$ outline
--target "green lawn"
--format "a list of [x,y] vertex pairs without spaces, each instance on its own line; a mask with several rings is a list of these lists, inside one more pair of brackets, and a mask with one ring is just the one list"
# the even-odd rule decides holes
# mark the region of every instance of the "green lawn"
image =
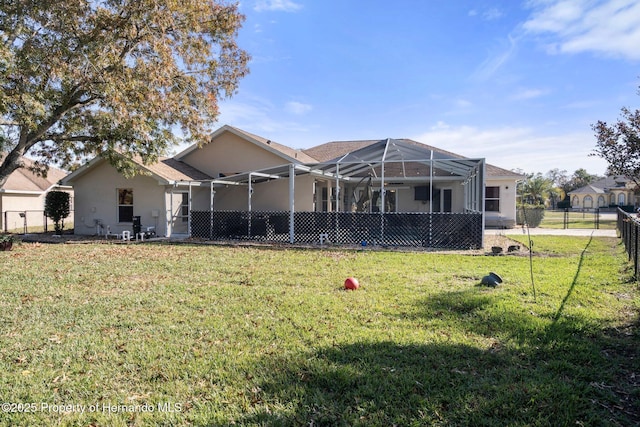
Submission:
[[[565,228],[565,221],[567,222],[567,228],[572,229],[584,228],[588,229],[592,229],[596,228],[596,215],[592,212],[584,212],[570,211],[567,218],[565,219],[565,213],[562,211],[545,210],[543,219],[540,225],[541,228],[561,229]],[[597,224],[599,229],[616,229],[617,225],[617,216],[611,213],[599,215]]]
[[[0,394],[4,402],[0,425],[123,425],[405,425],[632,425],[640,422],[638,311],[640,306],[639,289],[633,281],[618,239],[535,236],[532,285],[529,257],[396,252],[314,250],[159,244],[17,244],[12,252],[0,252]],[[505,282],[497,288],[478,286],[482,277],[492,271],[501,275]],[[360,280],[358,291],[343,291],[343,281],[351,275]]]

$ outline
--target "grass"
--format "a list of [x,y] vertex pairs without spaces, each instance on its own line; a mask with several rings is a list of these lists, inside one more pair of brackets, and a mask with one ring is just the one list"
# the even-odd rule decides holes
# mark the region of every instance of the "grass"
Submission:
[[[637,331],[640,302],[637,284],[629,282],[629,271],[618,239],[536,236],[533,266],[536,294],[534,301],[528,257],[451,254],[280,249],[162,244],[126,245],[117,244],[17,245],[13,252],[0,252],[0,396],[14,405],[0,415],[0,425],[357,425],[629,425],[640,423],[638,382],[640,338]],[[505,282],[495,289],[477,285],[490,270],[499,273]],[[356,291],[343,291],[342,284],[348,276],[358,277],[361,287]],[[77,405],[62,415],[54,405]],[[17,403],[34,403],[29,414]]]
[[[584,228],[589,229],[595,229],[595,213],[591,212],[583,212],[569,211],[567,228],[574,229]],[[543,219],[540,225],[541,228],[561,229],[565,228],[565,213],[561,211],[545,210]],[[599,229],[616,229],[617,225],[617,220],[615,215],[607,214],[609,215],[600,215],[598,226]]]

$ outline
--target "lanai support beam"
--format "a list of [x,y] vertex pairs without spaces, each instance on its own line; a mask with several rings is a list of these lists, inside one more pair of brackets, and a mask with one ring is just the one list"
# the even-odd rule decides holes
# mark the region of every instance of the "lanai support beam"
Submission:
[[289,165],[289,241],[292,245],[295,241],[295,225],[294,221],[295,213],[295,166],[293,163]]

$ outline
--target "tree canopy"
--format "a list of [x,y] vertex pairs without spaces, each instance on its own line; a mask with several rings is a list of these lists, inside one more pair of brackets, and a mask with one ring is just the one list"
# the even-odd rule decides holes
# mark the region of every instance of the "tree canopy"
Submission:
[[623,175],[635,182],[636,186],[640,186],[640,110],[633,111],[628,108],[621,108],[622,118],[617,120],[614,124],[610,125],[603,121],[598,121],[593,127],[597,140],[594,154],[606,160],[608,164],[608,173],[615,175]]
[[52,161],[66,167],[81,158],[98,154],[103,155],[124,173],[133,173],[131,158],[139,155],[145,162],[153,161],[179,140],[174,131],[179,130],[187,142],[204,143],[218,114],[218,100],[235,93],[239,81],[248,71],[248,54],[237,45],[236,36],[244,18],[235,5],[228,5],[216,0],[74,0],[56,1],[0,0],[0,151],[8,152],[0,167],[0,187],[15,169],[22,166],[20,159],[25,153],[37,158],[36,167],[43,173]]

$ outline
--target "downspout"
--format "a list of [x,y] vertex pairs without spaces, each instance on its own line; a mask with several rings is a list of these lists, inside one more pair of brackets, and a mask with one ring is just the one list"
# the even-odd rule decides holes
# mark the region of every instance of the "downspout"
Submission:
[[169,221],[168,226],[169,224],[168,237],[170,237],[173,233],[174,222],[173,209],[173,201],[174,189],[176,185],[176,183],[174,182],[170,192],[170,206],[168,210],[169,214]]

